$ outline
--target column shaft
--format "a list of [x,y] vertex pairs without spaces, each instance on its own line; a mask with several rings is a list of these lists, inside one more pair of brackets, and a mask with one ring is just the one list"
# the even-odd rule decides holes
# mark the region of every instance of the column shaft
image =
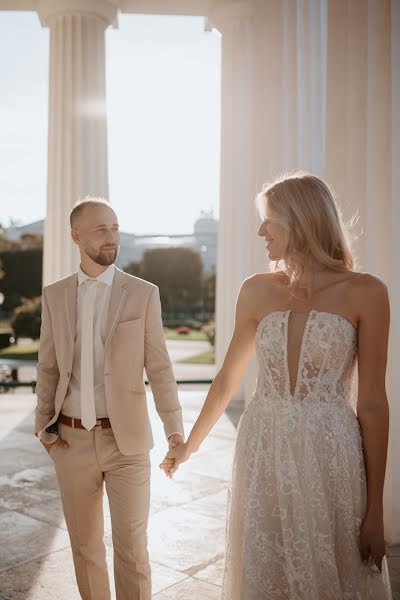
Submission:
[[355,248],[359,271],[367,271],[382,278],[388,286],[392,305],[391,332],[387,378],[387,385],[391,417],[391,430],[385,491],[386,540],[391,544],[400,543],[400,480],[395,462],[400,452],[399,436],[395,434],[400,418],[400,408],[396,400],[400,382],[400,374],[395,364],[400,351],[400,321],[397,308],[400,298],[399,251],[398,234],[400,226],[398,161],[400,132],[399,121],[399,46],[398,42],[399,12],[397,3],[386,0],[379,2],[359,0],[329,0],[328,27],[326,160],[326,177],[334,184],[347,218],[358,213],[359,221],[355,233],[361,236]]
[[[251,15],[246,13],[238,19],[224,14],[224,20],[215,22],[217,27],[221,27],[222,35],[221,145],[221,175],[220,224],[218,238],[218,256],[216,318],[217,327],[216,344],[217,363],[220,367],[233,331],[235,309],[235,305],[241,281],[252,272],[251,252],[255,231],[253,226],[254,216],[254,207],[252,202],[255,192],[254,178],[253,131],[253,57],[252,53],[253,35],[253,24]],[[238,395],[243,399],[244,393],[243,387]]]
[[[222,34],[222,82],[221,183],[219,245],[218,256],[216,325],[217,365],[221,366],[233,330],[235,303],[241,282],[253,273],[266,271],[269,267],[264,244],[256,235],[259,224],[259,219],[254,206],[254,198],[264,182],[283,171],[304,168],[319,172],[322,168],[323,136],[323,112],[320,107],[323,97],[323,34],[325,25],[319,8],[315,13],[315,0],[302,0],[297,3],[284,3],[273,0],[254,0],[250,2],[225,3],[225,10],[220,9],[211,18]],[[257,368],[254,358],[247,372],[238,396],[248,403],[254,388]],[[317,50],[319,59],[310,57]]]
[[70,237],[68,214],[75,201],[87,195],[108,197],[108,189],[105,69],[105,21],[94,15],[70,13],[51,16],[46,20],[50,28],[49,134],[48,141],[48,197],[45,227],[44,270],[44,285],[77,270],[78,254]]

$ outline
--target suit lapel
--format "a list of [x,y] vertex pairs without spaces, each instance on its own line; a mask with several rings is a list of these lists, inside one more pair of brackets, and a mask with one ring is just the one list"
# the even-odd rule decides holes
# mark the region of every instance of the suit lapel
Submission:
[[126,300],[127,292],[124,281],[123,272],[116,267],[112,286],[109,304],[106,327],[105,345],[107,345],[111,338],[115,329],[121,311]]
[[[111,292],[107,316],[106,331],[106,345],[109,341],[113,333],[121,311],[123,307],[127,294],[123,276],[123,272],[116,267]],[[76,332],[76,316],[77,294],[78,277],[75,273],[73,277],[69,278],[64,287],[64,298],[66,319],[72,352],[74,348]]]
[[73,350],[75,341],[76,329],[76,315],[77,293],[77,285],[78,279],[77,274],[73,274],[75,275],[69,279],[64,288],[64,297],[66,318],[72,350]]

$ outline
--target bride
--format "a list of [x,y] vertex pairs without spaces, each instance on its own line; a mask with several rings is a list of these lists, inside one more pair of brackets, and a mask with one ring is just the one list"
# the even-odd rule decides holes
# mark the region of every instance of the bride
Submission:
[[[301,172],[280,179],[264,187],[257,199],[262,217],[258,235],[265,239],[268,258],[276,263],[275,272],[257,274],[245,280],[238,295],[234,332],[223,364],[211,386],[203,407],[186,443],[170,451],[161,466],[169,477],[195,452],[225,409],[238,386],[254,348],[260,365],[255,391],[239,423],[228,506],[226,557],[222,600],[389,600],[391,596],[385,553],[382,500],[388,437],[388,406],[385,388],[385,377],[389,322],[389,302],[385,284],[372,275],[355,271],[347,235],[331,192],[325,182],[310,174]],[[356,363],[358,370],[358,389],[356,403],[352,401],[351,387]]]

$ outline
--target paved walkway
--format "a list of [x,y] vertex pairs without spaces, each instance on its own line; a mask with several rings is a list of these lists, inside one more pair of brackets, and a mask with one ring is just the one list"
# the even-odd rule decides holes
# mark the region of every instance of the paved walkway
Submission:
[[[20,393],[0,395],[0,597],[9,600],[79,600],[73,569],[70,548],[52,463],[38,441],[32,434],[35,395]],[[149,530],[149,546],[153,576],[154,600],[220,600],[223,563],[226,496],[235,435],[235,429],[227,415],[223,416],[197,454],[179,470],[173,481],[168,480],[158,468],[166,447],[161,425],[149,396],[149,404],[156,445],[152,453],[152,497]],[[181,390],[180,396],[184,412],[186,432],[189,431],[203,403],[205,391]],[[389,560],[396,600],[400,600],[400,548],[392,549],[393,556]],[[105,537],[110,574],[112,578],[112,550],[110,521],[107,503],[105,498]]]
[[[31,394],[16,393],[0,395],[0,539],[0,596],[9,600],[80,600],[76,587],[67,531],[63,515],[52,462],[32,433],[35,396]],[[149,548],[152,565],[154,598],[158,600],[219,600],[223,560],[226,494],[235,433],[235,428],[227,416],[223,417],[199,452],[181,468],[172,481],[167,479],[158,467],[166,449],[161,423],[154,410],[152,398],[148,398],[156,445],[152,452],[152,497],[149,530]],[[182,391],[180,395],[185,417],[185,428],[189,431],[203,403],[205,392]],[[105,524],[109,571],[112,575],[112,549],[110,521],[107,502],[105,498]]]

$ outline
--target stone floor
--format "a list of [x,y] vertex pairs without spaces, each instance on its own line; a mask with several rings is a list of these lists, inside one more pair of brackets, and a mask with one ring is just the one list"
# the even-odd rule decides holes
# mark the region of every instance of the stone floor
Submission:
[[[38,441],[32,434],[35,397],[31,394],[16,393],[0,395],[0,597],[10,600],[76,600],[80,599],[75,582],[67,532],[54,473],[53,464]],[[172,480],[168,480],[158,467],[166,451],[162,427],[149,397],[153,430],[156,443],[152,453],[152,498],[149,528],[149,548],[152,565],[154,598],[158,600],[219,600],[223,561],[226,494],[235,433],[235,428],[228,417],[224,416],[191,462],[184,465]],[[181,391],[181,401],[184,408],[186,430],[190,430],[203,402],[205,392]],[[110,574],[112,574],[112,553],[111,530],[107,501],[105,497],[105,535]]]
[[[32,394],[17,393],[0,395],[0,600],[80,600],[75,581],[68,536],[62,513],[59,495],[51,461],[32,433],[35,398]],[[238,415],[223,416],[197,454],[181,468],[172,481],[166,478],[157,466],[166,452],[161,424],[154,411],[150,397],[149,404],[156,443],[152,453],[152,498],[149,528],[149,547],[152,566],[154,600],[220,600],[223,565],[226,495],[236,429],[232,423]],[[205,391],[182,390],[180,395],[184,412],[186,431],[190,430],[204,399]],[[400,548],[391,548],[389,560],[395,599],[400,600]],[[109,571],[112,577],[112,549],[109,512],[105,497],[105,514],[106,542]]]

